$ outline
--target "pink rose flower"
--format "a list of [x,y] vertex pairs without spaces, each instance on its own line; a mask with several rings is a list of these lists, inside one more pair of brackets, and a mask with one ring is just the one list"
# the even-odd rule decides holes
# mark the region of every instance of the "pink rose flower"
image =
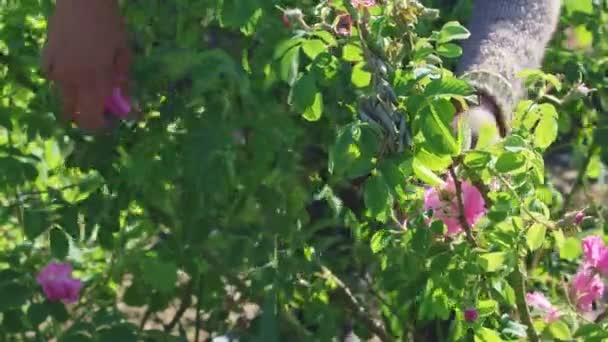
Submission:
[[131,110],[131,105],[127,99],[123,96],[122,91],[119,87],[115,87],[112,92],[111,96],[106,99],[105,106],[106,110],[115,116],[119,118],[125,118]]
[[82,287],[82,282],[79,280],[72,277],[72,266],[66,263],[51,262],[39,272],[36,279],[39,285],[41,285],[44,292],[47,298],[52,301],[62,300],[69,303],[76,302],[79,298],[79,293]]
[[545,319],[546,322],[549,323],[553,322],[559,318],[563,314],[555,307],[554,307],[544,295],[543,293],[539,292],[534,292],[526,294],[526,301],[528,305],[546,314]]
[[[439,188],[430,188],[425,192],[424,201],[424,206],[425,210],[433,209],[433,217],[442,220],[447,227],[447,235],[453,236],[463,231],[459,218],[459,205],[454,182],[450,176],[445,184]],[[483,196],[477,188],[468,182],[461,182],[464,215],[467,223],[472,227],[486,213],[485,202]]]
[[371,7],[376,5],[375,0],[351,0],[351,3],[354,7],[359,8],[366,8]]
[[591,270],[590,269],[582,268],[574,277],[571,283],[570,294],[573,300],[581,311],[586,312],[592,311],[592,306],[593,302],[601,298],[604,292],[604,285],[600,277]]
[[582,267],[595,269],[603,275],[608,277],[608,248],[605,244],[602,238],[598,236],[586,236],[582,241],[582,247],[584,254],[584,266]]
[[475,308],[466,308],[464,312],[464,317],[467,322],[473,322],[477,320],[479,316],[479,313],[477,309]]

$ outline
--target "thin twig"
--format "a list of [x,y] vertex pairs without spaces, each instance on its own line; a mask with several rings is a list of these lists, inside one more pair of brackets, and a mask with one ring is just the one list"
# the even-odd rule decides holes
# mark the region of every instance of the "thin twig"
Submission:
[[450,167],[449,171],[453,181],[456,189],[456,193],[458,204],[458,218],[460,223],[462,227],[465,231],[467,239],[471,245],[475,247],[477,245],[475,240],[472,234],[472,230],[466,218],[463,199],[462,192],[462,186],[461,182],[457,178],[456,173],[454,167]]
[[349,287],[331,271],[325,266],[321,265],[322,272],[321,272],[320,276],[325,279],[334,282],[337,286],[337,293],[345,303],[348,309],[355,317],[359,321],[363,324],[382,341],[389,342],[396,341],[384,328],[381,324],[373,320],[365,308],[359,304]]
[[171,332],[176,325],[180,320],[183,315],[190,305],[191,303],[191,299],[193,287],[193,282],[192,280],[188,282],[184,294],[181,299],[180,305],[173,318],[164,328],[165,332]]

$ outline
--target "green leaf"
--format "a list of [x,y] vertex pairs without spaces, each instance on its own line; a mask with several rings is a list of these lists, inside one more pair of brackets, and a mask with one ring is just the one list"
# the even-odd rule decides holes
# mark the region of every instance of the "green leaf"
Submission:
[[439,33],[438,43],[443,44],[455,40],[464,40],[470,38],[470,32],[462,25],[455,21],[450,21],[444,25]]
[[363,61],[363,53],[360,47],[352,44],[348,44],[343,47],[342,53],[342,57],[345,61],[352,62],[358,62]]
[[560,250],[560,258],[572,261],[576,260],[580,256],[582,252],[579,240],[573,237],[568,237],[564,242]]
[[297,46],[287,51],[281,59],[280,62],[279,74],[281,79],[286,82],[291,86],[292,86],[297,78],[299,70],[300,56],[300,46]]
[[487,300],[480,300],[477,304],[477,308],[480,316],[482,317],[489,316],[497,312],[498,310],[498,304],[499,303],[494,300],[489,299]]
[[9,309],[17,309],[24,305],[25,305],[31,294],[30,289],[23,284],[14,282],[6,283],[0,286],[0,293],[2,293],[2,296],[0,296],[0,312],[5,311]]
[[311,74],[306,74],[299,78],[295,83],[292,89],[292,95],[293,103],[297,110],[303,113],[302,116],[309,121],[316,121],[320,119],[323,111],[323,100],[322,95],[317,88],[314,76]]
[[449,97],[467,96],[473,94],[473,89],[466,81],[458,79],[454,77],[445,76],[440,79],[433,80],[427,85],[424,92],[426,96],[433,97],[431,96],[444,97]]
[[443,44],[438,47],[437,48],[437,54],[443,57],[450,58],[456,58],[460,56],[461,56],[463,51],[461,47],[455,44],[451,43],[446,43],[448,44]]
[[334,36],[334,35],[327,31],[316,31],[312,33],[312,34],[317,37],[322,39],[326,44],[330,46],[334,46],[337,45],[337,42]]
[[444,154],[456,155],[460,152],[460,148],[452,132],[448,127],[449,121],[453,116],[453,108],[446,108],[437,102],[429,104],[421,113],[424,117],[421,130],[425,138],[425,146],[429,148],[431,152],[441,155]]
[[549,325],[548,330],[549,328],[549,331],[553,337],[559,340],[566,341],[570,340],[572,335],[570,330],[567,324],[560,320],[557,320]]
[[372,176],[365,182],[364,189],[364,200],[366,207],[374,217],[384,213],[388,206],[391,201],[391,199],[388,187],[386,183],[381,175],[377,174]]
[[39,236],[47,230],[49,226],[48,221],[47,213],[45,211],[36,209],[26,209],[24,215],[24,232],[26,236],[29,240],[33,240]]
[[373,235],[370,243],[373,254],[377,254],[388,246],[390,242],[390,234],[383,230],[379,230],[381,231],[378,231]]
[[475,342],[502,342],[502,340],[497,332],[484,327],[481,327],[475,331],[475,339],[474,337]]
[[540,120],[537,125],[535,131],[535,141],[537,146],[543,149],[545,149],[551,145],[556,139],[558,134],[558,123],[556,118],[544,115]]
[[125,324],[119,324],[112,326],[109,328],[103,328],[97,331],[97,341],[102,342],[130,341],[136,341],[135,327],[133,325],[124,323]]
[[567,13],[579,12],[588,14],[592,14],[593,12],[593,5],[592,0],[563,0],[563,4],[566,9]]
[[371,81],[372,74],[364,69],[365,67],[365,62],[360,62],[354,66],[352,72],[351,81],[356,87],[361,88],[365,87],[369,85]]
[[492,159],[492,155],[490,153],[481,151],[473,151],[467,153],[464,158],[464,164],[469,167],[473,169],[480,169],[484,168],[488,166]]
[[415,176],[424,182],[432,186],[440,186],[445,182],[430,169],[416,157],[413,162],[413,168]]
[[545,238],[546,230],[546,226],[542,224],[538,223],[534,223],[527,231],[527,245],[530,251],[534,251],[538,249],[543,245]]
[[321,93],[317,92],[316,94],[315,92],[314,100],[311,106],[307,108],[304,112],[302,116],[307,120],[312,122],[317,121],[321,118],[323,111],[323,98]]
[[49,317],[50,314],[48,308],[45,304],[37,303],[33,303],[28,307],[27,314],[28,319],[34,328],[36,328]]
[[142,262],[142,275],[147,284],[148,284],[160,292],[167,293],[175,288],[177,279],[177,266],[171,262],[163,261],[153,257],[147,257]]
[[498,270],[504,266],[507,254],[504,252],[493,252],[491,253],[487,253],[479,255],[479,263],[482,268],[487,272],[494,272]]
[[64,259],[68,255],[69,249],[69,241],[67,236],[62,230],[57,228],[53,228],[50,232],[49,239],[50,237],[50,246],[52,254],[58,259]]
[[302,47],[303,52],[312,60],[314,60],[318,55],[327,50],[327,48],[325,44],[322,40],[318,39],[313,39],[311,40],[307,40],[303,42]]
[[522,153],[504,152],[498,159],[495,166],[497,171],[501,173],[507,173],[518,169],[525,165],[526,161],[525,157]]

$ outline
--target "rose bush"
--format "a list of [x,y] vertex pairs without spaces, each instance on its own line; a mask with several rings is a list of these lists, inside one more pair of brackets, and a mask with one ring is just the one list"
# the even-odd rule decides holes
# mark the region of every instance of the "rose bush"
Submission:
[[[456,102],[465,106],[474,90],[450,70],[469,34],[464,27],[471,1],[462,0],[448,10],[438,1],[298,1],[232,0],[122,1],[135,57],[129,95],[117,89],[105,103],[109,115],[121,119],[110,133],[91,135],[61,121],[56,91],[41,75],[39,60],[52,0],[0,1],[0,339],[47,341],[191,341],[229,335],[245,341],[330,340],[351,331],[363,339],[436,341],[567,340],[601,341],[608,338],[607,307],[604,297],[608,255],[604,237],[606,212],[597,198],[608,156],[605,130],[608,84],[605,80],[608,18],[606,5],[589,0],[565,1],[559,30],[549,50],[543,70],[522,72],[531,95],[516,108],[513,133],[494,143],[490,127],[482,131],[473,148],[468,150],[470,137],[452,132]],[[563,155],[575,176],[564,184]]]

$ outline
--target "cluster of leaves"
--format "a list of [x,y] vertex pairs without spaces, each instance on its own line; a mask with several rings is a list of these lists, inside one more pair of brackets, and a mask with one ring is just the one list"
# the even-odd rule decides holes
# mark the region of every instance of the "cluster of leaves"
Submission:
[[[314,6],[308,1],[223,0],[125,1],[123,5],[137,56],[133,73],[141,120],[123,123],[111,134],[89,137],[55,119],[59,108],[50,85],[40,77],[38,62],[51,0],[0,1],[0,267],[0,340],[190,340],[230,332],[245,340],[329,340],[349,326],[362,338],[375,335],[383,339],[458,340],[472,336],[483,341],[532,337],[536,332],[565,341],[575,335],[589,341],[605,338],[605,322],[588,323],[571,309],[559,279],[574,272],[580,251],[576,228],[566,212],[568,201],[547,179],[543,156],[561,145],[571,146],[582,171],[577,188],[598,176],[605,155],[600,114],[607,103],[603,54],[608,48],[605,32],[608,10],[588,1],[566,1],[561,30],[547,59],[549,74],[533,71],[526,75],[536,97],[519,105],[514,133],[497,144],[490,144],[491,128],[485,129],[473,150],[465,149],[467,136],[451,133],[455,100],[464,103],[473,90],[447,68],[462,52],[457,41],[468,38],[468,30],[453,20],[431,21],[433,11],[409,0],[357,10],[347,1],[323,1]],[[478,185],[485,195],[489,212],[467,236],[444,237],[445,226],[439,220],[430,224],[422,203],[425,187],[438,185],[449,171]],[[397,152],[388,148],[383,129],[360,118],[360,99],[378,96],[380,75],[386,80],[396,99],[395,113],[408,121],[411,145]],[[35,280],[35,274],[52,259],[68,260],[85,283],[79,303],[71,305],[46,300]],[[524,296],[532,288],[552,295],[568,314],[549,326],[529,315]],[[562,48],[564,28],[571,27],[579,42],[591,50],[587,54]],[[285,27],[279,8],[301,8],[304,22]],[[355,22],[349,36],[336,33],[337,17],[346,13]],[[575,97],[581,79],[597,90],[590,99]],[[477,307],[481,318],[471,323],[463,318],[465,308]],[[588,220],[590,229],[603,226],[600,207],[593,205],[599,220]],[[465,12],[471,2],[461,0],[456,8]],[[551,74],[566,73],[562,81]]]

